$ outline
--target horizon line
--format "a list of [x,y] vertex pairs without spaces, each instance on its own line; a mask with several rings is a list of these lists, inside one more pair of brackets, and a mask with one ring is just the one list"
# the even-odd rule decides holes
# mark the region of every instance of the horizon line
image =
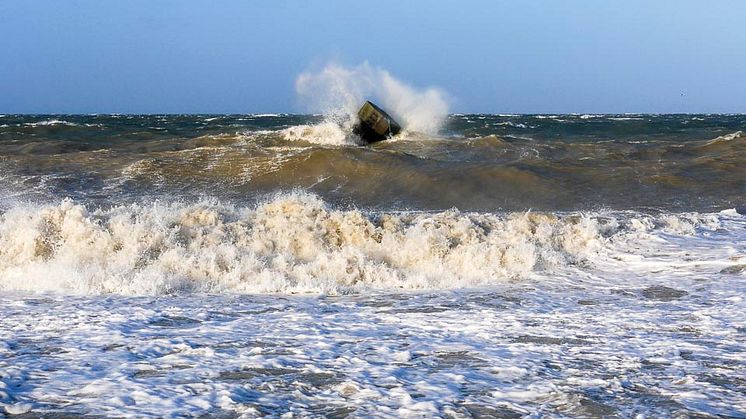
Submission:
[[[231,112],[225,113],[195,112],[100,112],[49,113],[43,112],[38,113],[26,112],[15,113],[11,112],[7,113],[0,112],[0,118],[10,116],[130,116],[228,116],[262,116],[266,117],[283,116],[324,116],[328,114],[310,113],[274,112],[244,113]],[[536,115],[543,116],[551,115],[564,116],[579,116],[596,115],[600,116],[617,115],[704,115],[737,116],[746,115],[746,111],[742,112],[609,112],[532,112],[528,113],[518,112],[456,112],[448,113],[447,116],[482,115],[502,116],[506,117],[515,116],[532,116]]]

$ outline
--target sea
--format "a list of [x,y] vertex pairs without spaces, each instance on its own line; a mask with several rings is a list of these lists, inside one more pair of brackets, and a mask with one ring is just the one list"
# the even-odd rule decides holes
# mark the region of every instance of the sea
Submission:
[[389,140],[366,145],[345,125],[325,115],[258,114],[244,115],[0,115],[0,417],[222,417],[667,418],[746,418],[746,115],[585,114],[531,115],[450,114],[431,130],[408,130]]

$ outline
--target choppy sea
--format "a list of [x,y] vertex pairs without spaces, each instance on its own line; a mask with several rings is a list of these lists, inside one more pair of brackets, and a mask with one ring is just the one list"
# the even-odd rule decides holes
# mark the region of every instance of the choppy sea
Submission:
[[44,416],[375,417],[746,417],[746,115],[449,115],[436,135],[410,131],[386,141],[366,146],[348,130],[320,115],[0,115],[0,415]]

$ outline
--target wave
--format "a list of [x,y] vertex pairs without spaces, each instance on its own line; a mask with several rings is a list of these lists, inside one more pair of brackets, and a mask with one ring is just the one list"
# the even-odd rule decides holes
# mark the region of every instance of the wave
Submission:
[[95,124],[87,123],[81,124],[68,121],[65,120],[53,119],[31,122],[21,124],[20,126],[33,127],[61,126],[80,127],[102,127],[102,124]]
[[61,125],[75,126],[79,125],[68,121],[60,120],[52,119],[54,120],[45,120],[33,123],[27,123],[23,125],[28,126],[46,126]]
[[528,128],[535,128],[532,126],[530,127],[525,124],[521,123],[515,123],[511,121],[507,121],[503,122],[499,122],[491,124],[495,126],[510,126],[512,127],[525,129]]
[[705,145],[709,146],[710,145],[721,143],[726,143],[746,138],[742,131],[737,131],[732,133],[731,133],[720,136],[708,141]]
[[353,293],[371,290],[440,289],[481,286],[526,278],[538,272],[592,265],[595,259],[606,251],[608,242],[622,234],[660,231],[669,234],[694,234],[698,228],[718,229],[717,215],[634,217],[583,214],[507,213],[464,213],[454,210],[432,213],[404,212],[375,213],[334,209],[313,194],[298,192],[278,195],[249,208],[208,200],[191,203],[163,203],[122,205],[106,209],[92,209],[70,200],[41,205],[19,204],[8,208],[0,218],[0,290],[55,291],[67,293],[149,295],[181,293]]
[[283,138],[288,141],[301,141],[314,144],[342,146],[348,145],[361,145],[365,143],[362,140],[351,132],[338,124],[334,122],[322,122],[322,123],[310,125],[299,125],[289,127],[280,131]]
[[[368,144],[357,135],[352,132],[350,128],[335,122],[322,122],[317,124],[299,125],[289,127],[278,131],[283,140],[294,142],[303,142],[313,144],[331,146],[359,146]],[[429,141],[437,137],[428,135],[415,131],[404,130],[395,136],[386,141],[390,143],[402,141]],[[255,131],[245,133],[248,137],[258,134],[271,134],[275,131]]]
[[19,124],[4,124],[0,125],[0,128],[19,127],[40,127],[60,125],[67,126],[100,126],[98,125],[90,124],[86,124],[82,125],[67,121],[54,119],[56,120],[45,120],[36,122],[32,122]]
[[162,294],[181,292],[282,292],[346,293],[372,289],[437,289],[479,285],[523,277],[537,268],[582,261],[601,248],[603,241],[594,222],[587,218],[564,218],[546,214],[522,213],[502,216],[486,214],[464,214],[454,210],[438,213],[399,213],[367,214],[358,210],[333,210],[318,197],[303,192],[277,196],[254,207],[236,207],[213,201],[184,204],[133,205],[91,210],[68,199],[55,205],[13,207],[4,213],[0,225],[0,289],[12,290],[56,291],[89,293]]

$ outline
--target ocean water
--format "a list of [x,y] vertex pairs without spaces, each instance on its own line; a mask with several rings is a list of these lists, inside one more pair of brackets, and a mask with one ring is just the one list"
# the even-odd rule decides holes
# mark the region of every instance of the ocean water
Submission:
[[746,417],[746,115],[450,115],[433,129],[408,129],[398,137],[366,147],[344,125],[325,115],[0,115],[0,415],[213,416],[398,417]]

